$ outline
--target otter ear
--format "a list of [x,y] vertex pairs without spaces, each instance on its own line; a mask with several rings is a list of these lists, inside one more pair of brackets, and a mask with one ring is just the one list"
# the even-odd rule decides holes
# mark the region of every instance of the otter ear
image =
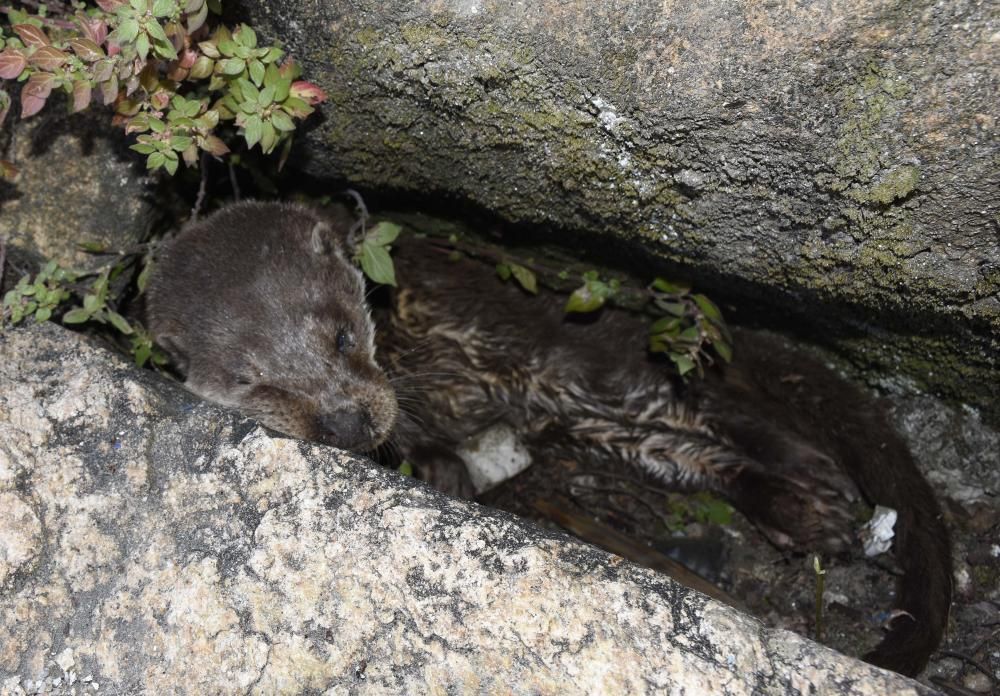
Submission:
[[310,234],[310,250],[313,255],[321,256],[331,254],[334,250],[333,229],[325,222],[317,222],[313,227]]
[[353,248],[349,243],[344,230],[325,221],[317,221],[311,229],[309,245],[311,254],[318,256],[339,253],[349,253]]

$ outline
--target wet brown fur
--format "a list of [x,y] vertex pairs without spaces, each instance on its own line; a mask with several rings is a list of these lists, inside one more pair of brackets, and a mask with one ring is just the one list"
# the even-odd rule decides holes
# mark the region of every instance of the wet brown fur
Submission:
[[[502,284],[489,267],[466,259],[455,263],[415,239],[399,244],[396,254],[400,287],[379,319],[379,362],[391,376],[391,389],[371,350],[372,327],[356,271],[346,262],[346,223],[329,220],[306,208],[242,203],[188,228],[164,251],[150,288],[149,308],[153,334],[176,358],[196,394],[243,410],[282,432],[362,450],[379,445],[395,423],[390,444],[417,465],[437,459],[453,471],[451,492],[469,492],[456,451],[464,441],[501,422],[509,425],[540,462],[557,457],[597,466],[628,467],[681,490],[712,490],[726,497],[779,546],[842,551],[854,542],[848,503],[858,489],[868,501],[897,509],[896,554],[902,570],[896,607],[902,610],[882,643],[866,659],[911,676],[921,670],[941,638],[950,602],[950,546],[934,495],[876,402],[818,363],[789,349],[778,339],[739,333],[736,364],[684,387],[674,379],[668,366],[644,352],[644,320],[616,310],[578,318],[564,316],[558,298],[527,295],[512,284]],[[364,438],[316,427],[326,413],[345,409],[364,412],[372,425]],[[346,355],[338,351],[337,331],[348,326],[362,349]],[[314,230],[320,229],[332,247],[317,254]]]
[[620,311],[605,310],[597,316],[575,317],[564,315],[559,297],[527,295],[512,282],[504,285],[489,266],[470,260],[453,261],[427,244],[413,239],[396,249],[400,285],[387,316],[381,319],[377,341],[382,362],[392,374],[404,412],[415,412],[420,418],[402,419],[393,438],[414,463],[439,456],[461,466],[453,454],[463,441],[501,421],[517,432],[538,463],[558,458],[609,468],[627,466],[679,490],[711,490],[726,497],[779,546],[840,552],[856,544],[849,505],[859,489],[868,502],[897,509],[896,554],[902,573],[898,586],[897,615],[882,643],[865,659],[910,676],[922,670],[941,638],[950,606],[951,562],[949,541],[934,494],[886,418],[881,405],[820,363],[774,337],[751,332],[736,332],[736,363],[683,386],[672,375],[669,365],[644,351],[645,320]]

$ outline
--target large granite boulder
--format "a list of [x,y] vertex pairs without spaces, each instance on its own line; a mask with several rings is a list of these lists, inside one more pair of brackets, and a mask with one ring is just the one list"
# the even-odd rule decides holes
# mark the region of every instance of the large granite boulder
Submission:
[[357,693],[514,693],[927,694],[919,684],[836,653],[788,632],[774,630],[650,571],[496,512],[444,497],[415,482],[336,450],[271,435],[252,422],[197,401],[176,385],[136,369],[80,336],[47,324],[0,333],[0,689],[4,693],[289,693],[329,691]]

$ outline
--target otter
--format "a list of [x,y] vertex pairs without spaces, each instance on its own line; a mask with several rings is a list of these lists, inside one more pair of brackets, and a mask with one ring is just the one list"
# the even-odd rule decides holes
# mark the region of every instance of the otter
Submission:
[[230,206],[188,226],[159,250],[148,288],[145,313],[154,340],[168,353],[190,391],[208,400],[237,409],[288,435],[356,451],[372,450],[387,439],[396,421],[397,403],[388,379],[375,361],[374,328],[364,301],[364,277],[351,261],[343,219],[300,205],[247,202]]
[[[737,361],[688,384],[677,379],[667,365],[644,349],[645,324],[639,316],[606,308],[593,317],[567,318],[553,296],[529,295],[497,278],[492,268],[469,258],[455,259],[421,239],[403,238],[396,245],[398,287],[376,315],[375,343],[383,371],[375,364],[371,343],[372,328],[358,275],[345,260],[350,235],[347,223],[332,224],[322,214],[275,204],[242,204],[224,210],[180,233],[154,269],[149,302],[153,336],[176,357],[191,389],[205,397],[241,409],[280,431],[357,450],[371,449],[387,439],[413,465],[450,472],[450,492],[468,493],[469,485],[459,453],[466,442],[499,425],[515,435],[536,461],[557,457],[609,469],[627,469],[683,491],[711,490],[728,499],[777,546],[845,551],[853,540],[850,501],[856,490],[870,502],[897,509],[896,553],[901,571],[894,618],[883,641],[865,659],[910,676],[920,672],[940,640],[950,607],[951,545],[932,491],[876,402],[817,361],[796,355],[797,375],[786,375],[790,349],[777,338],[737,332]],[[326,414],[340,410],[369,414],[368,437],[345,436]],[[343,326],[366,347],[350,362],[338,337]]]

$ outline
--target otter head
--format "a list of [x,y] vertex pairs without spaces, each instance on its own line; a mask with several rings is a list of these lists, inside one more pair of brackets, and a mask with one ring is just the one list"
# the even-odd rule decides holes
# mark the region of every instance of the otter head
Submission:
[[286,434],[356,451],[372,450],[386,439],[394,426],[398,408],[395,395],[374,356],[374,328],[365,300],[362,274],[349,260],[348,227],[307,207],[268,203],[245,203],[231,206],[183,230],[161,253],[150,280],[148,316],[154,338],[172,355],[190,390],[204,398],[235,408]]

